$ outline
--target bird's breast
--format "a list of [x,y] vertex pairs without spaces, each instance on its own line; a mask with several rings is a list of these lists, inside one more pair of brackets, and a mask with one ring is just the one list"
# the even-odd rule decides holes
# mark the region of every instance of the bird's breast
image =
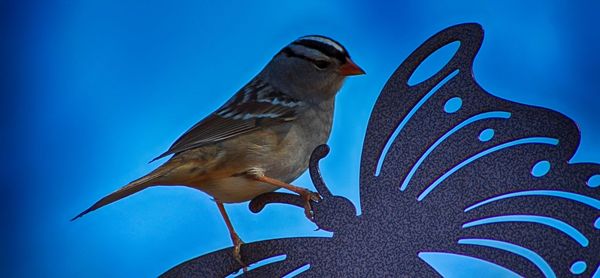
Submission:
[[318,145],[327,143],[332,127],[333,110],[327,110],[325,111],[313,109],[305,112],[294,122],[288,123],[289,127],[283,127],[277,132],[281,133],[280,140],[274,149],[273,147],[270,157],[275,158],[269,161],[268,165],[264,165],[266,174],[286,182],[291,182],[301,175],[307,169],[311,153]]

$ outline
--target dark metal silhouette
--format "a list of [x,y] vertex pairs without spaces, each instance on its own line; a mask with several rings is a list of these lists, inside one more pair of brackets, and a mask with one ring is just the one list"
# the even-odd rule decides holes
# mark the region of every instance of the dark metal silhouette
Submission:
[[[355,207],[346,198],[332,195],[322,180],[317,162],[328,153],[328,146],[319,146],[311,156],[310,175],[323,200],[313,204],[315,222],[319,228],[333,232],[332,238],[310,237],[266,240],[242,245],[242,256],[247,263],[251,264],[284,254],[286,258],[240,273],[244,277],[280,277],[293,271],[304,277],[432,277],[442,273],[436,267],[435,258],[473,258],[500,266],[509,273],[532,277],[592,276],[596,272],[600,258],[600,186],[600,163],[568,163],[579,145],[580,134],[575,123],[564,115],[547,109],[515,103],[495,97],[484,91],[473,78],[472,65],[483,39],[483,31],[479,24],[462,24],[444,30],[429,39],[412,53],[400,66],[386,84],[374,107],[368,126],[361,159],[360,198],[362,213],[357,216]],[[165,273],[163,277],[222,277],[240,270],[240,265],[233,259],[231,247],[187,261]],[[440,71],[421,83],[410,86],[408,80],[418,66],[431,54],[442,47],[456,41],[460,41],[460,47],[452,58]],[[258,197],[250,203],[251,211],[258,212],[267,204],[276,202],[302,206],[298,196],[285,193],[269,193]]]

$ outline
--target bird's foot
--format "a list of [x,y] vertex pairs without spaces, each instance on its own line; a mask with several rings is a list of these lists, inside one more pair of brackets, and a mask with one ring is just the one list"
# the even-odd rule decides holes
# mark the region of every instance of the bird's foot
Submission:
[[241,247],[244,243],[241,239],[237,234],[233,234],[235,235],[232,235],[232,240],[234,244],[233,249],[233,254],[234,258],[243,268],[243,272],[247,272],[248,270],[247,265],[242,261],[241,252]]
[[310,220],[314,222],[314,215],[311,204],[311,201],[316,202],[318,202],[322,200],[322,198],[319,194],[305,189],[305,190],[299,193],[302,198],[304,202],[304,212],[306,217]]
[[281,188],[284,188],[300,195],[304,203],[305,212],[305,216],[310,220],[314,222],[313,219],[313,214],[310,201],[318,202],[323,199],[318,193],[312,192],[304,188],[296,186],[262,175],[257,175],[255,171],[246,173],[252,175],[255,180],[277,186]]

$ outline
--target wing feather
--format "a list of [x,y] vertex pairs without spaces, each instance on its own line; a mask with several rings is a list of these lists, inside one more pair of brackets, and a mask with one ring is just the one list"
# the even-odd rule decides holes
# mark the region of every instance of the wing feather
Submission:
[[[258,78],[255,79],[238,91],[235,95],[216,111],[196,124],[175,141],[175,143],[164,153],[152,160],[153,161],[172,154],[176,154],[190,149],[199,147],[228,139],[270,125],[293,120],[301,109],[305,106],[304,102],[291,97]],[[271,119],[276,121],[261,121],[261,119]]]

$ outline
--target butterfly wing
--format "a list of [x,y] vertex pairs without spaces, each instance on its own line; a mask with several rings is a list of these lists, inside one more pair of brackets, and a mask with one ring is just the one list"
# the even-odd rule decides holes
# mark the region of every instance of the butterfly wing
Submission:
[[[412,243],[406,251],[418,256],[432,267],[453,256],[482,260],[527,276],[567,276],[581,273],[592,274],[600,259],[600,193],[594,179],[600,179],[600,165],[591,163],[583,164],[568,163],[579,145],[580,136],[576,123],[561,114],[547,109],[519,104],[495,97],[484,91],[473,78],[473,61],[483,39],[483,31],[478,24],[463,24],[446,29],[429,39],[409,56],[388,81],[376,103],[369,123],[362,154],[360,183],[362,215],[370,224],[401,231],[403,238]],[[450,61],[432,77],[416,85],[408,86],[408,80],[418,66],[431,54],[442,47],[454,41],[460,41],[460,47]]]
[[307,275],[314,271],[323,271],[324,266],[322,259],[318,259],[317,255],[332,247],[330,238],[318,237],[303,237],[299,238],[289,238],[269,240],[250,243],[242,245],[241,253],[243,259],[248,265],[248,272],[242,272],[239,264],[232,256],[233,248],[227,248],[200,256],[185,262],[173,268],[161,275],[161,277],[275,277],[281,277],[291,274],[297,275],[301,273]]

